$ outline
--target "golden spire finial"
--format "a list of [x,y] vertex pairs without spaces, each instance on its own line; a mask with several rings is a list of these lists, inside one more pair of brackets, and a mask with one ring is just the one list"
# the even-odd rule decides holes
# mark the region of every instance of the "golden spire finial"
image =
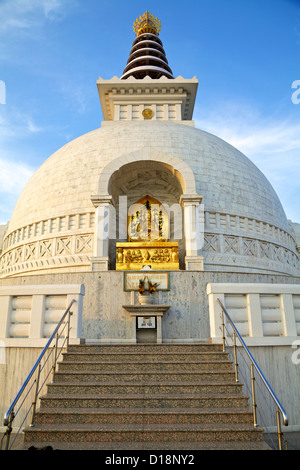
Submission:
[[136,36],[138,36],[145,33],[150,33],[154,34],[158,36],[161,29],[161,22],[154,15],[150,14],[147,10],[144,14],[137,18],[133,25],[133,28],[136,34]]

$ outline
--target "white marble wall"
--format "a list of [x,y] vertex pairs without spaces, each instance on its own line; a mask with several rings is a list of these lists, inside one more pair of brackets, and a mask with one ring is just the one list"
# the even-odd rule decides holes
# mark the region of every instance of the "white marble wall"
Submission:
[[[121,341],[131,341],[131,320],[130,315],[126,313],[121,306],[131,304],[131,294],[123,290],[124,272],[109,271],[100,273],[92,272],[82,273],[48,274],[36,276],[26,276],[19,278],[4,279],[0,281],[0,286],[5,286],[56,285],[84,285],[85,291],[83,299],[82,337],[88,339]],[[208,299],[206,290],[208,283],[254,283],[299,284],[299,278],[280,276],[273,276],[252,274],[181,271],[182,272],[170,272],[170,291],[155,293],[157,303],[171,305],[170,310],[163,316],[163,341],[196,341],[210,337],[210,327]]]
[[75,300],[71,309],[72,313],[70,323],[70,342],[77,343],[80,341],[82,330],[82,300],[84,293],[84,285],[70,285],[45,285],[11,286],[0,286],[0,336],[1,344],[5,347],[43,347],[51,336],[66,310],[74,299]]
[[209,302],[210,327],[211,337],[214,342],[222,342],[222,310],[218,300],[223,304],[247,345],[290,345],[295,341],[300,338],[300,284],[273,284],[225,283],[213,284],[208,283],[207,290]]
[[[156,293],[157,303],[170,305],[170,309],[164,315],[162,321],[163,342],[193,342],[206,341],[212,336],[207,291],[207,284],[251,284],[253,289],[259,290],[263,283],[265,292],[276,289],[280,285],[280,292],[299,290],[299,278],[235,273],[191,272],[170,272],[170,291]],[[84,285],[82,329],[81,337],[88,342],[130,343],[132,338],[132,323],[130,315],[121,305],[129,305],[133,301],[131,292],[123,292],[123,272],[111,272],[100,273],[74,273],[55,275],[27,276],[17,279],[7,279],[0,281],[1,289],[19,288],[20,284],[28,289],[33,285],[42,287],[51,284],[66,286],[71,284]],[[264,371],[273,388],[280,398],[289,415],[290,423],[290,430],[300,430],[300,412],[297,403],[300,399],[299,382],[299,364],[292,360],[292,356],[300,359],[300,352],[298,357],[291,341],[299,337],[268,335],[267,341],[252,342],[251,350],[255,358]],[[5,363],[0,364],[0,374],[7,383],[6,389],[13,393],[15,383],[20,383],[23,369],[20,365],[21,355],[24,360],[24,368],[29,371],[40,345],[36,342],[30,344],[30,338],[10,338],[5,348]],[[244,310],[239,304],[236,320],[243,320]],[[7,404],[8,400],[3,389],[0,395],[0,401]],[[234,306],[232,299],[232,292],[228,292],[230,309]],[[297,300],[294,304],[297,311],[297,324],[299,321],[299,308]],[[277,309],[272,308],[265,314],[273,313],[278,314]],[[17,340],[22,342],[18,346],[12,342]],[[136,293],[134,301],[137,302]]]

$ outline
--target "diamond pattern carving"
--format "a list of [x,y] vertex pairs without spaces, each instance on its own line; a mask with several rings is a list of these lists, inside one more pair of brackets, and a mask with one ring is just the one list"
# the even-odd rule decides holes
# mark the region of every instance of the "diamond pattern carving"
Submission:
[[239,254],[239,239],[236,237],[225,237],[225,248],[224,252],[227,253],[232,253]]
[[37,245],[36,244],[32,244],[30,245],[25,245],[25,248],[24,261],[28,261],[34,259],[35,259]]
[[219,236],[217,235],[207,235],[207,233],[204,237],[204,251],[208,251],[219,252],[220,250]]
[[43,257],[48,257],[52,256],[53,242],[52,240],[44,240],[40,242],[39,247],[39,251],[40,257],[45,258]]
[[271,255],[270,245],[268,243],[260,242],[259,245],[259,254],[261,258],[265,258],[270,259]]
[[20,248],[16,248],[15,250],[14,257],[15,255],[14,262],[14,263],[18,263],[22,262],[22,256],[23,250],[21,246]]
[[56,241],[56,255],[68,255],[72,253],[71,248],[71,237],[67,237],[63,238],[58,238]]
[[81,236],[77,236],[76,239],[76,253],[91,253],[92,251],[92,242],[93,238],[92,235],[83,235]]
[[250,256],[257,256],[257,251],[256,240],[248,239],[243,239],[243,255]]

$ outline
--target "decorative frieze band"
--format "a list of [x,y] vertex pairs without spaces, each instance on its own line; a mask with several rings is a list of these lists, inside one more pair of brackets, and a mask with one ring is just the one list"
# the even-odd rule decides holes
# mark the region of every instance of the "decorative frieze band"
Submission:
[[222,255],[235,255],[245,257],[252,257],[257,258],[260,260],[268,260],[272,262],[280,263],[293,269],[297,269],[299,260],[294,251],[274,243],[263,241],[261,240],[238,236],[234,236],[219,234],[213,234],[205,233],[204,240],[203,253],[210,253]]
[[[93,256],[94,240],[95,212],[90,212],[54,218],[44,221],[37,222],[17,230],[7,236],[3,243],[0,261],[0,270],[1,276],[11,275],[15,273],[55,267],[56,262],[62,266],[89,265],[89,258]],[[294,239],[289,233],[279,227],[251,218],[206,211],[205,216],[205,221],[203,255],[211,265],[218,265],[221,254],[223,263],[231,265],[230,257],[248,257],[249,263],[269,265],[276,270],[276,266],[281,266],[281,271],[294,272],[299,268],[299,260]]]
[[[233,232],[243,232],[261,238],[265,238],[294,249],[295,245],[295,241],[289,233],[282,229],[271,224],[251,218],[235,215],[210,211],[205,211],[205,233],[230,231]],[[2,254],[16,244],[20,245],[31,240],[50,237],[60,233],[67,233],[69,231],[87,230],[94,229],[95,219],[95,212],[84,213],[53,218],[34,223],[21,228],[11,233],[4,239],[2,247]]]
[[295,248],[295,241],[289,233],[281,228],[263,221],[247,217],[210,211],[205,211],[205,232],[210,233],[215,231],[220,233],[229,232],[233,233],[238,232],[246,233],[250,236],[261,238],[283,244],[291,248]]
[[17,244],[20,245],[39,239],[54,236],[61,233],[65,233],[77,231],[89,231],[94,228],[95,218],[95,212],[88,212],[86,213],[75,214],[52,218],[34,223],[23,227],[9,234],[3,241],[2,250],[3,253],[11,247]]
[[5,253],[0,260],[0,270],[1,276],[5,276],[24,271],[33,271],[37,269],[44,269],[67,266],[82,265],[89,265],[93,250],[93,234],[80,234],[71,236],[59,237],[55,237],[51,239],[41,240],[15,248]]

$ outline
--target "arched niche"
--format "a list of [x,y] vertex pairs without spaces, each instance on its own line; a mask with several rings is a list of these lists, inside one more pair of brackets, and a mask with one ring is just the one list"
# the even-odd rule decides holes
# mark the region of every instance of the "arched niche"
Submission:
[[169,224],[169,216],[168,212],[162,203],[158,200],[148,195],[145,195],[128,208],[127,225],[128,240],[133,242],[138,241],[168,241],[170,235]]
[[[123,165],[112,174],[108,182],[108,191],[112,198],[115,209],[116,217],[116,225],[115,229],[116,237],[116,241],[128,241],[128,231],[124,238],[124,230],[121,234],[119,229],[122,218],[128,222],[127,218],[130,213],[130,209],[133,205],[143,203],[146,196],[155,204],[163,207],[164,217],[167,217],[168,223],[168,234],[167,238],[170,240],[178,240],[179,244],[179,259],[184,256],[184,246],[183,231],[178,230],[182,219],[182,209],[180,205],[180,200],[183,193],[182,181],[177,176],[177,172],[168,164],[155,161],[146,161],[140,160]],[[115,243],[110,243],[110,255],[111,269],[114,269],[116,254]],[[174,229],[174,223],[177,216],[177,230],[176,235]],[[124,213],[126,204],[126,216]]]

